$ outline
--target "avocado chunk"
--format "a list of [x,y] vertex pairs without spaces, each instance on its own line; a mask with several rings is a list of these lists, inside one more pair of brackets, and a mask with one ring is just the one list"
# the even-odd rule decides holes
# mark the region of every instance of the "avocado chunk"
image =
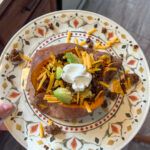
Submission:
[[61,77],[61,73],[62,75],[63,69],[61,67],[57,67],[56,70],[56,79],[60,79]]
[[58,87],[60,88],[57,88],[54,92],[54,94],[56,97],[57,98],[62,102],[66,104],[71,104],[72,96],[71,92],[68,90],[69,89]]
[[67,54],[65,55],[67,59],[68,63],[81,63],[81,61],[79,57],[78,57],[74,54],[70,52],[67,52],[69,53],[65,53]]

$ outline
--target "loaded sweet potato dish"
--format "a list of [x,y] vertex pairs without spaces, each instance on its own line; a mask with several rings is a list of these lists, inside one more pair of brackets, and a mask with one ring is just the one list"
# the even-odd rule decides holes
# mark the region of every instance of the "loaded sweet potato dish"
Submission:
[[[124,95],[129,88],[139,80],[138,75],[134,74],[125,74],[122,64],[122,58],[118,58],[107,53],[96,51],[91,48],[85,48],[76,44],[70,43],[64,43],[45,48],[37,51],[32,58],[30,71],[28,77],[27,86],[27,90],[29,91],[32,104],[42,112],[52,117],[60,119],[70,119],[82,117],[87,115],[103,105],[104,103],[105,95],[113,99],[119,94]],[[119,73],[123,73],[123,78],[120,77]]]
[[[75,37],[75,43],[69,43],[69,36],[67,38],[67,43],[55,45],[41,49],[35,52],[34,57],[33,55],[32,60],[26,56],[25,56],[20,53],[15,49],[11,51],[11,53],[5,58],[15,64],[21,63],[24,60],[31,61],[31,65],[27,81],[27,85],[26,89],[29,91],[29,95],[31,100],[31,104],[33,105],[43,113],[55,118],[62,119],[70,119],[82,117],[87,115],[95,110],[100,107],[107,107],[105,96],[106,96],[113,100],[117,97],[118,94],[124,95],[128,89],[139,81],[139,76],[134,73],[129,73],[125,71],[122,65],[122,57],[112,56],[107,52],[97,51],[96,48],[101,49],[106,49],[110,47],[114,43],[120,42],[118,38],[108,41],[106,46],[102,46],[100,40],[94,47],[92,41],[89,37],[86,41],[82,41],[79,45]],[[85,43],[88,45],[88,48],[82,47]],[[69,31],[68,35],[72,35]]]

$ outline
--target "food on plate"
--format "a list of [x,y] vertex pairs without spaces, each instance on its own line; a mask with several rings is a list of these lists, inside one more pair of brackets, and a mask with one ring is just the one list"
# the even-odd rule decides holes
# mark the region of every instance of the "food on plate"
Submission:
[[[118,94],[124,95],[129,88],[134,84],[138,82],[139,78],[137,74],[125,74],[122,64],[122,59],[118,57],[110,55],[109,53],[97,51],[93,50],[93,44],[90,39],[87,39],[85,43],[92,43],[92,46],[88,46],[88,49],[81,46],[83,44],[64,43],[47,47],[37,51],[32,58],[31,63],[30,71],[28,76],[27,85],[27,89],[29,92],[30,99],[32,104],[42,112],[52,117],[62,119],[70,119],[82,117],[87,115],[95,110],[99,107],[106,107],[105,96],[106,96],[113,100],[117,97]],[[105,47],[109,47],[115,42],[120,41],[116,38],[111,41],[109,41]],[[97,47],[104,48],[99,44],[102,42],[98,42]],[[123,72],[122,76],[119,72]],[[70,37],[66,40],[69,41]],[[47,129],[51,131],[53,129]],[[76,43],[78,43],[76,38]]]
[[53,124],[49,126],[46,126],[45,129],[46,133],[50,134],[55,135],[61,132],[61,130],[57,125]]

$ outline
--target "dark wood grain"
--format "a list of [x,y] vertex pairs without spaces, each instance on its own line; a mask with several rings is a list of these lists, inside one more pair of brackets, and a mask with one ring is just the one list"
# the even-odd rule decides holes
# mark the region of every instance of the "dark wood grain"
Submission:
[[137,134],[133,140],[136,142],[143,142],[149,144],[150,144],[150,136],[143,136],[139,134]]
[[[9,40],[13,35],[15,33],[24,25],[35,18],[50,12],[58,10],[58,8],[62,8],[60,7],[61,3],[61,0],[22,0],[14,0],[16,1],[12,1],[10,6],[5,10],[3,14],[0,18],[0,44],[1,42],[0,55],[2,51],[2,50],[5,46]],[[0,11],[1,9],[1,8],[5,5],[0,5]],[[57,2],[59,2],[59,5],[57,5]]]
[[27,19],[26,23],[34,19],[39,16],[43,15],[52,11],[56,11],[57,9],[57,7],[56,0],[42,0],[40,3],[29,18]]
[[4,47],[0,42],[0,51],[2,51]]
[[[23,13],[21,13],[21,11],[26,4],[28,2],[24,0],[18,0],[20,1],[16,0],[18,1],[14,1],[10,8],[7,10],[0,20],[0,38],[4,45],[5,44],[6,44],[12,35],[19,29],[23,26],[29,16],[31,15],[32,11],[34,11],[34,8],[30,11],[26,11]],[[33,6],[35,7],[37,6]]]
[[8,7],[13,1],[11,0],[4,0],[1,5],[0,10],[0,18],[2,16]]

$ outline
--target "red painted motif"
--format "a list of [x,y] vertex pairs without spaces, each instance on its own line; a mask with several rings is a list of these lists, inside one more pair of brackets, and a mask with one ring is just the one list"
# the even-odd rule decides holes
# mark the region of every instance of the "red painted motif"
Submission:
[[81,131],[83,131],[83,128],[80,128]]
[[118,129],[115,125],[111,124],[111,128],[113,133],[118,134],[119,134],[119,130]]
[[19,93],[14,91],[10,93],[8,97],[11,98],[15,98],[19,96],[21,94]]
[[30,134],[32,134],[36,132],[38,128],[38,124],[31,126],[30,129]]
[[75,138],[74,138],[71,143],[72,144],[70,144],[73,150],[76,150],[77,146],[77,143]]
[[108,35],[108,40],[110,40],[114,35],[114,33],[113,32],[109,32]]
[[42,36],[44,36],[44,30],[40,28],[38,28],[38,33]]
[[126,64],[130,65],[134,65],[136,62],[137,61],[133,59],[131,60]]
[[95,125],[96,126],[98,126],[97,122]]
[[113,109],[113,113],[114,112],[117,110]]
[[76,18],[73,22],[73,23],[75,27],[76,29],[79,23],[77,19]]
[[128,97],[132,100],[131,101],[135,102],[139,100],[139,98],[137,96],[131,95]]

